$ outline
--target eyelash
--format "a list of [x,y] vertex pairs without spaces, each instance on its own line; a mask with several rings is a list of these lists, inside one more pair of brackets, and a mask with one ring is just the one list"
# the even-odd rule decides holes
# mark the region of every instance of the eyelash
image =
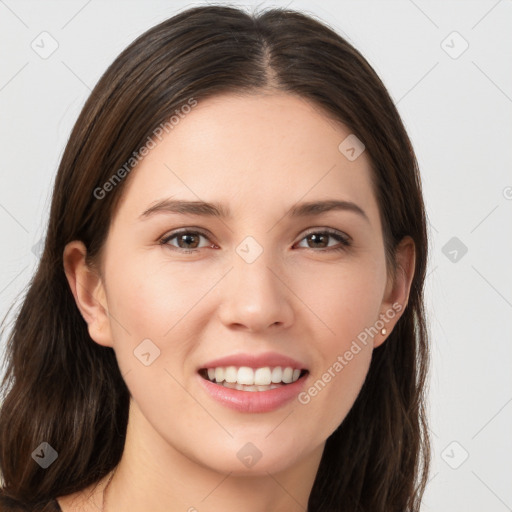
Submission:
[[[312,230],[306,233],[299,241],[300,242],[312,234],[319,234],[328,235],[338,240],[342,244],[340,247],[332,248],[322,248],[318,249],[312,248],[304,248],[317,252],[333,252],[346,251],[351,245],[351,239],[346,235],[338,231],[327,228],[320,230]],[[172,249],[182,253],[187,254],[196,252],[203,248],[189,249],[185,249],[169,245],[169,241],[180,235],[186,234],[199,235],[208,238],[209,235],[201,231],[186,229],[175,231],[164,237],[159,241],[161,245],[166,245]]]

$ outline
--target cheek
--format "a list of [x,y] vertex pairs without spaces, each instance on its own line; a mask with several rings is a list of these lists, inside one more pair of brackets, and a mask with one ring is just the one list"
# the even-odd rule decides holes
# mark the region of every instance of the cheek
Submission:
[[[187,316],[212,285],[209,279],[192,280],[186,278],[182,270],[176,271],[161,263],[149,264],[141,258],[125,259],[119,264],[111,265],[109,270],[108,293],[107,297],[114,348],[121,368],[126,371],[139,362],[133,357],[142,341],[149,339],[157,348],[152,348],[151,343],[145,342],[151,351],[160,352],[155,363],[169,368],[176,365],[176,361],[184,359],[191,348],[193,333]],[[194,329],[201,327],[195,324]]]
[[114,316],[128,329],[145,336],[153,335],[159,339],[172,337],[173,330],[181,327],[180,323],[212,286],[215,282],[215,277],[193,268],[167,261],[155,251],[150,257],[146,255],[125,259],[121,264],[114,263],[109,270],[108,297],[109,308]]
[[[315,342],[318,359],[308,385],[297,401],[308,410],[307,418],[321,418],[322,432],[318,432],[319,438],[328,436],[337,428],[347,415],[358,395],[367,375],[373,351],[372,339],[376,332],[374,326],[379,317],[382,294],[385,287],[385,267],[376,261],[349,268],[339,267],[336,272],[332,270],[328,273],[328,279],[324,276],[324,286],[315,286],[313,294],[310,287],[308,304],[321,320],[317,338]],[[322,282],[317,274],[316,283]]]
[[[212,286],[208,279],[193,283],[184,277],[183,270],[170,272],[169,268],[157,263],[153,265],[141,261],[125,259],[122,264],[112,265],[109,270],[108,297],[110,323],[118,365],[134,402],[143,415],[162,436],[168,436],[169,425],[174,425],[176,441],[193,442],[197,427],[212,420],[184,388],[188,384],[185,377],[187,356],[193,350],[197,332],[200,327],[195,320],[193,330],[189,321],[193,316],[193,308]],[[187,415],[181,415],[177,421],[177,411],[187,411]]]
[[298,402],[311,410],[307,416],[321,420],[323,433],[321,437],[326,438],[342,423],[355,401],[367,376],[372,354],[371,347],[362,345],[358,348],[354,348],[339,353],[329,366],[324,368],[311,379],[309,385],[298,398]]
[[386,283],[386,271],[384,262],[377,258],[367,258],[351,261],[343,261],[338,264],[327,266],[311,267],[309,272],[299,271],[299,275],[304,276],[294,282],[294,291],[308,307],[310,314],[307,315],[318,325],[318,335],[324,339],[323,345],[325,353],[331,353],[339,351],[348,343],[360,333],[375,323],[379,317],[381,303]]
[[358,395],[367,376],[372,354],[372,345],[354,342],[338,343],[338,346],[330,352],[326,364],[312,374],[307,387],[298,396],[299,407],[304,407],[306,422],[314,423],[317,427],[314,431],[318,442],[323,441],[333,433],[343,421],[352,407]]

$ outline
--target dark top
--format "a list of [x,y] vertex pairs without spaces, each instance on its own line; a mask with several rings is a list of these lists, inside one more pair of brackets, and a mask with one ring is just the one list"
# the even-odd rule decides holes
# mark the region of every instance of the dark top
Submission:
[[18,501],[7,497],[2,495],[0,490],[0,512],[62,512],[57,500],[53,500],[43,505],[35,506],[37,507],[28,508],[22,504]]

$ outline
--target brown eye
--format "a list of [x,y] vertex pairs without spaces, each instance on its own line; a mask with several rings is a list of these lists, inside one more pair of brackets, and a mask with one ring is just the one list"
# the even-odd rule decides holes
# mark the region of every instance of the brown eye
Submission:
[[[202,233],[195,231],[181,231],[170,234],[161,240],[161,244],[170,246],[172,249],[181,250],[185,252],[192,252],[200,248],[199,245],[201,236],[206,239],[208,238]],[[176,239],[177,246],[169,243],[172,239]]]
[[[343,250],[350,246],[350,241],[349,237],[339,232],[327,230],[328,231],[314,231],[307,234],[301,241],[306,239],[308,246],[304,248],[312,249],[317,249],[330,251],[331,250]],[[333,239],[339,243],[330,243]],[[336,247],[337,244],[340,247]]]

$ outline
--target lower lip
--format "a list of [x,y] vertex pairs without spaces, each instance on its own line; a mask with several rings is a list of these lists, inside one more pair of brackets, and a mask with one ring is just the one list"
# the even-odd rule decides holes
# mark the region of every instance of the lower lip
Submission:
[[240,412],[249,413],[262,413],[276,410],[283,406],[297,397],[304,385],[309,373],[308,373],[296,381],[267,391],[242,391],[225,387],[205,379],[202,376],[198,375],[202,385],[206,391],[211,397],[225,406]]

